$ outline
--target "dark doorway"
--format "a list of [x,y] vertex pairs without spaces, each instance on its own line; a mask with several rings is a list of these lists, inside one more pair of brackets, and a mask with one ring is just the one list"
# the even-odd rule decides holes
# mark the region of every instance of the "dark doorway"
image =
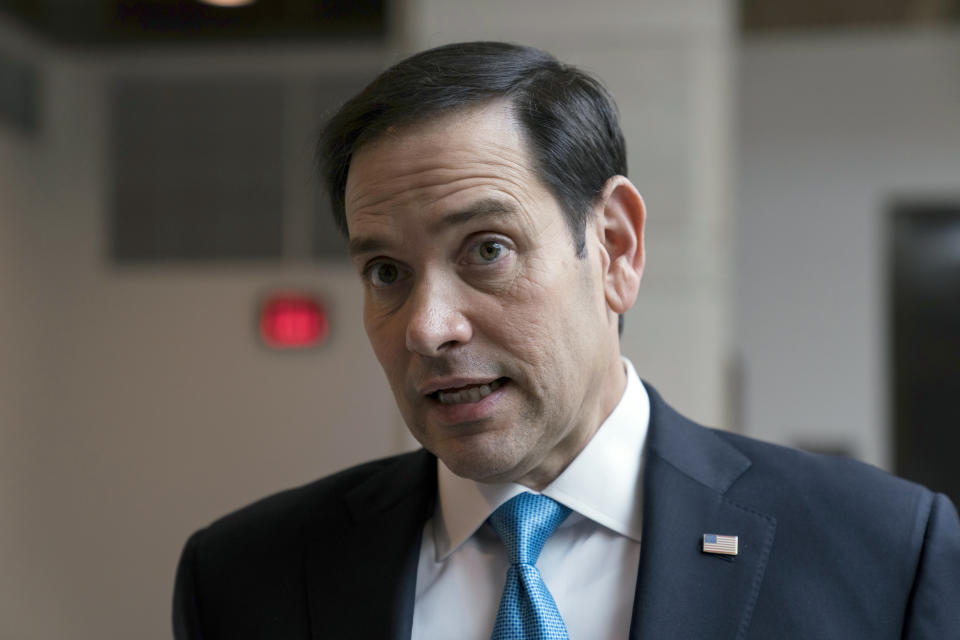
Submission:
[[902,204],[895,207],[892,216],[890,245],[891,250],[892,368],[892,414],[894,422],[895,469],[898,474],[946,494],[956,503],[960,503],[960,200],[947,204]]

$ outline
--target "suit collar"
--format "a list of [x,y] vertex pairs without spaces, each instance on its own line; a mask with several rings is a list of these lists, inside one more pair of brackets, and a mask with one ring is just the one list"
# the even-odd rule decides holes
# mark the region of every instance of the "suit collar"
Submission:
[[[729,490],[748,473],[751,463],[747,457],[716,433],[692,423],[672,410],[648,384],[651,404],[651,419],[644,473],[644,516],[642,548],[630,638],[693,637],[740,638],[746,633],[764,574],[776,527],[775,518],[730,499]],[[736,535],[740,538],[740,554],[734,557],[718,556],[702,553],[700,546],[701,536],[705,533]]]
[[720,494],[725,493],[736,480],[750,468],[751,462],[745,455],[711,431],[691,422],[672,409],[648,383],[647,388],[650,398],[650,415],[649,451],[674,467],[681,473]]
[[[318,518],[311,533],[305,560],[312,635],[315,639],[335,637],[409,639],[412,623],[420,540],[424,524],[433,511],[436,492],[436,458],[424,450],[385,460],[380,469],[347,493],[342,504],[348,517],[336,516],[330,520],[337,525],[334,531],[326,518]],[[340,615],[328,615],[334,608]]]
[[344,500],[351,515],[358,524],[362,524],[372,519],[377,519],[398,509],[410,511],[404,515],[414,516],[418,514],[425,520],[432,514],[436,493],[436,458],[423,448],[415,452],[390,460],[379,471],[347,493]]

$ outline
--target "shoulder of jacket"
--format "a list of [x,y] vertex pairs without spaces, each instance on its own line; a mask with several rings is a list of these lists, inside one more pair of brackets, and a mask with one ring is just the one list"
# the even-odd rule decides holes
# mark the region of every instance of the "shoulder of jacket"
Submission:
[[772,509],[778,506],[799,505],[825,513],[834,512],[846,519],[870,519],[879,523],[883,517],[905,520],[904,525],[921,511],[929,510],[934,494],[927,488],[866,463],[845,456],[816,453],[766,442],[720,430],[710,430],[746,456],[751,462],[750,469],[733,488],[735,493],[749,493],[769,496]]
[[345,516],[343,496],[376,475],[390,472],[391,468],[401,469],[413,462],[414,458],[426,455],[422,450],[374,460],[353,466],[298,487],[287,489],[265,497],[218,518],[194,536],[196,542],[222,544],[223,540],[241,536],[246,539],[267,536],[274,540],[296,536],[306,518],[321,517],[333,518]]

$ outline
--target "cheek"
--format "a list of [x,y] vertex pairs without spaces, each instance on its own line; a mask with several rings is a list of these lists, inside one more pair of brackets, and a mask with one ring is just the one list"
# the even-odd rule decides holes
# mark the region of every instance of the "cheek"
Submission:
[[513,300],[511,309],[505,309],[504,317],[517,320],[503,325],[513,332],[517,347],[527,355],[529,363],[538,365],[535,375],[540,378],[566,383],[579,376],[577,371],[588,364],[580,361],[589,354],[592,342],[602,328],[603,316],[600,304],[602,297],[596,285],[596,277],[589,264],[574,258],[577,262],[541,272],[542,278],[525,278],[523,287],[518,288],[519,296]]
[[364,327],[374,353],[392,383],[395,376],[399,374],[401,365],[400,359],[402,355],[404,343],[402,336],[397,337],[395,323],[390,322],[387,318],[372,315],[366,307],[364,313]]
[[510,297],[498,299],[498,304],[486,313],[488,334],[494,343],[506,350],[511,357],[526,365],[527,376],[538,379],[551,375],[552,364],[558,357],[557,349],[565,349],[565,332],[562,320],[566,314],[558,297],[549,295],[549,291],[538,281],[523,278]]
[[[523,344],[539,350],[565,345],[568,329],[584,292],[578,281],[578,273],[562,266],[534,263],[517,281],[516,285],[505,305],[501,322],[512,323]],[[550,353],[540,353],[541,358],[549,359]]]

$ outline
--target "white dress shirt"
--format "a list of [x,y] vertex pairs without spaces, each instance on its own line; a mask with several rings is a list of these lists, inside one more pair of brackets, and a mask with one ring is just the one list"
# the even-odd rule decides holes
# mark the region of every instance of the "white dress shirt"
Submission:
[[[584,449],[542,493],[572,509],[572,513],[549,538],[536,564],[557,604],[572,639],[627,638],[634,599],[640,551],[642,500],[642,453],[649,421],[649,398],[631,363],[623,358],[628,380],[621,400]],[[518,484],[485,484],[458,477],[438,460],[438,498],[436,511],[424,527],[418,568],[412,634],[413,640],[442,639],[489,640],[495,620],[508,566],[504,545],[486,520],[495,509],[515,495],[531,489]]]

